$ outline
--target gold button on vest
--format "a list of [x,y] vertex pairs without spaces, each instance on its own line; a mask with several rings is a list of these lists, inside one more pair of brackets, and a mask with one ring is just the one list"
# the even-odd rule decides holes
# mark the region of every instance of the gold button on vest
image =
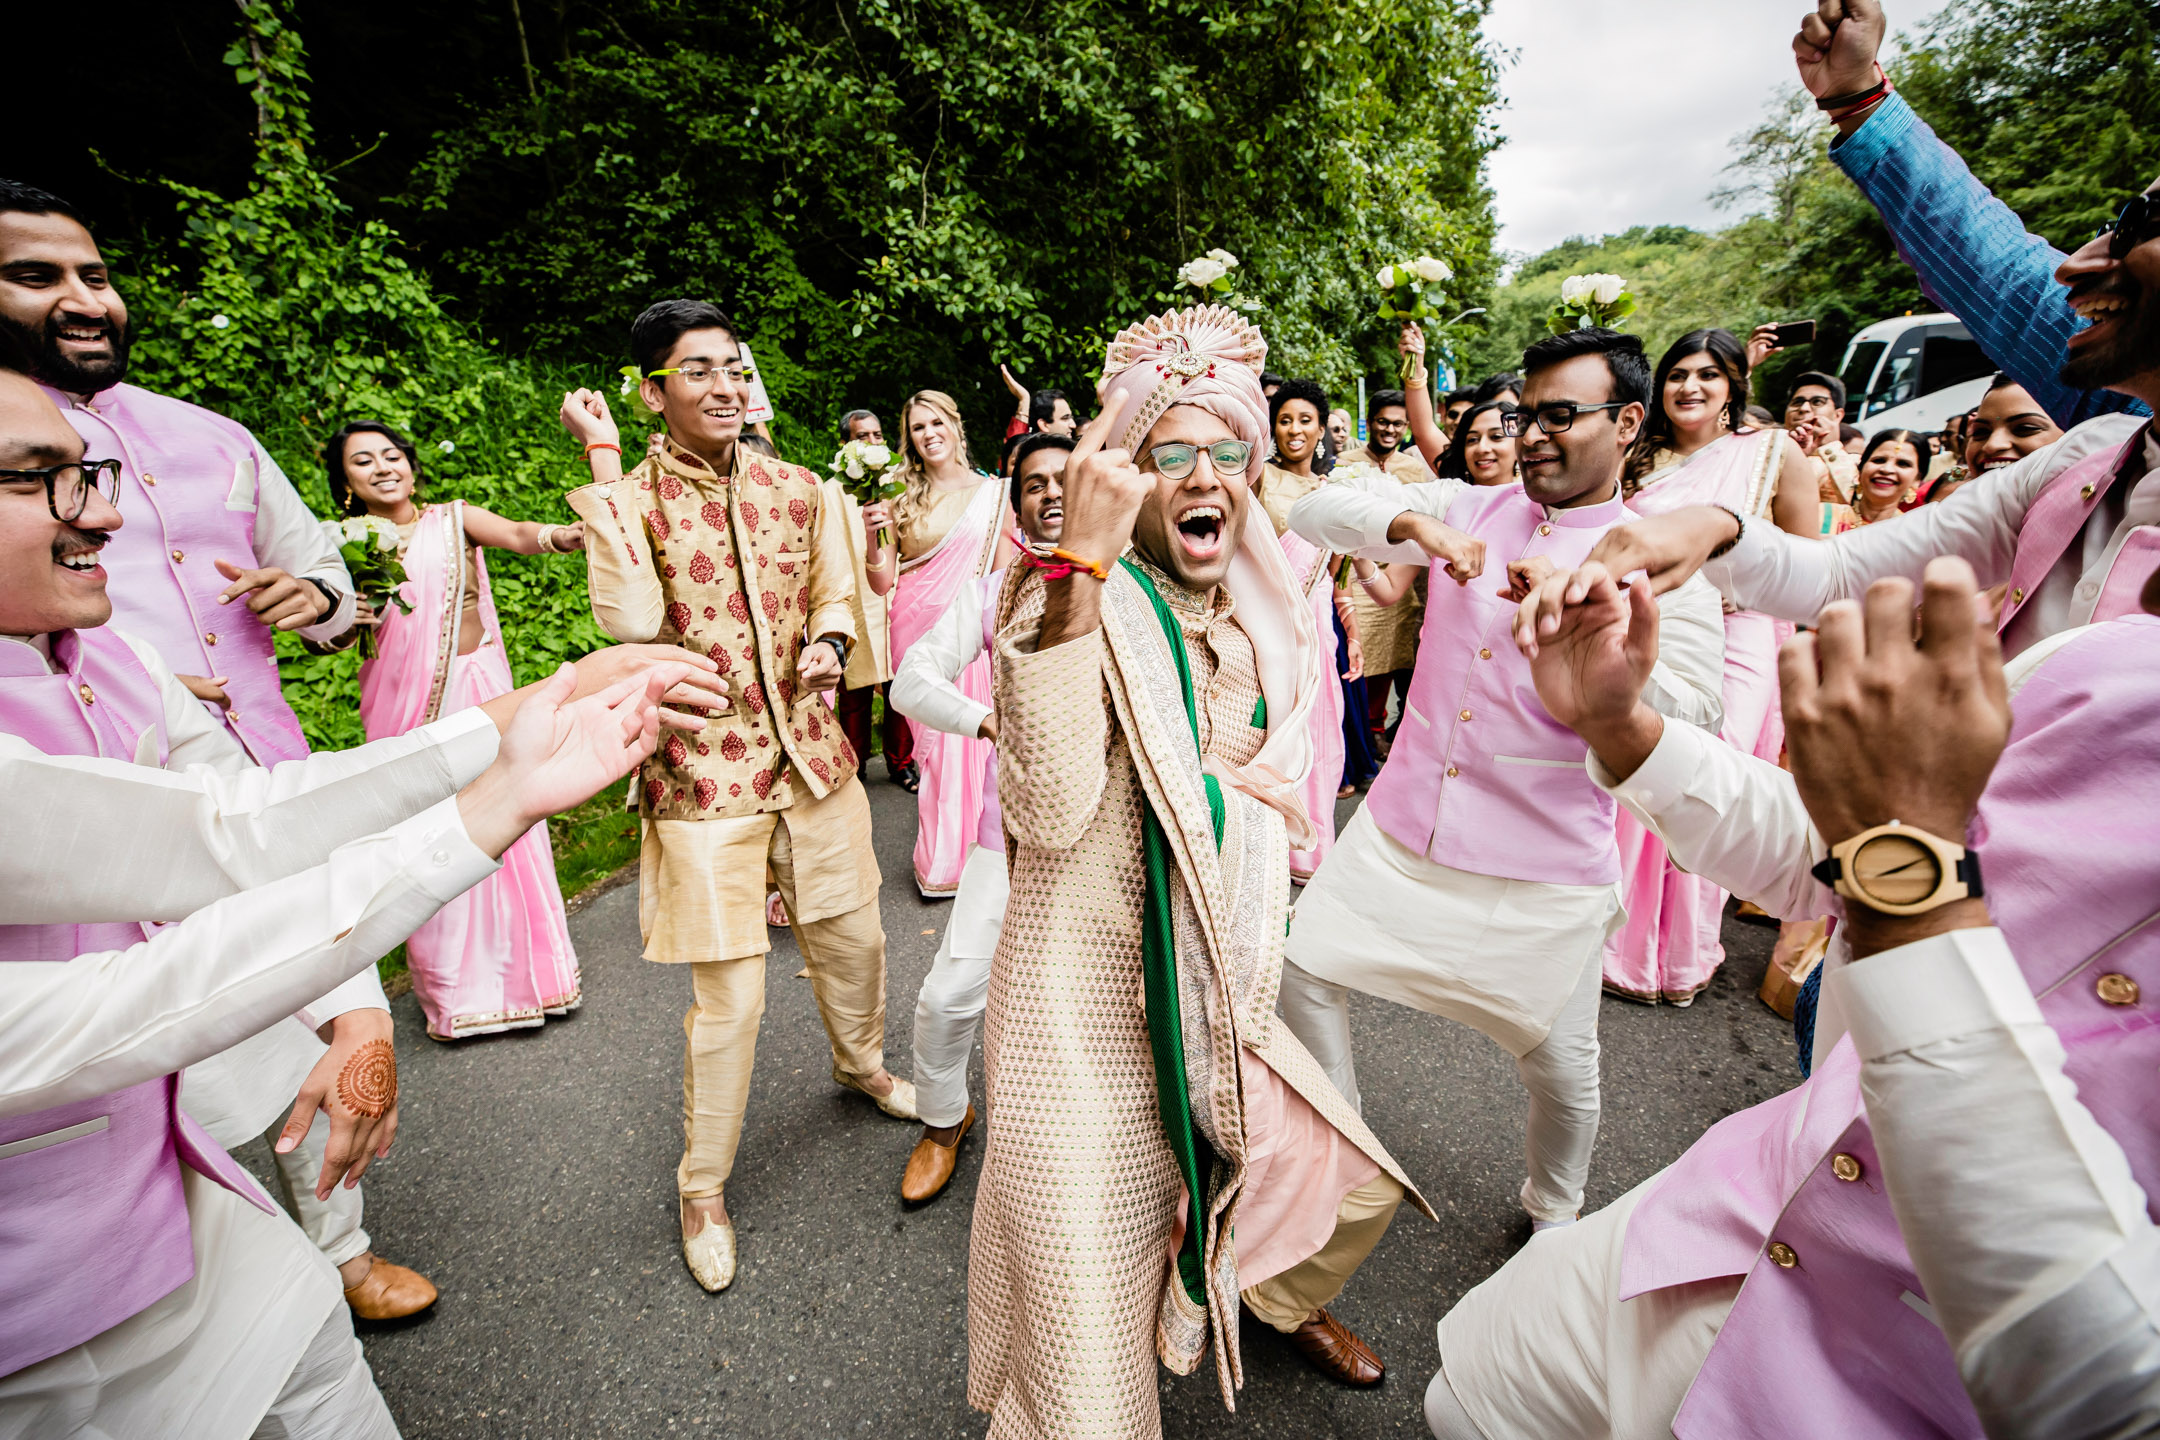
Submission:
[[1492,658],[1492,651],[1488,648],[1481,647],[1478,653],[1480,659],[1489,660]]
[[1460,719],[1465,722],[1472,720],[1472,712],[1466,708],[1459,712]]
[[79,689],[79,694],[84,706],[95,705],[95,696],[89,684],[80,684]]
[[1540,536],[1549,536],[1552,532],[1552,526],[1548,523],[1544,523],[1539,525],[1538,532]]
[[172,560],[176,563],[184,562],[184,552],[176,548],[170,552]]
[[2107,1005],[2121,1007],[2135,1005],[2140,997],[2140,988],[2137,982],[2127,975],[2112,972],[2098,977],[2095,987],[2098,998]]
[[1459,769],[1452,765],[1446,768],[1445,774],[1447,778],[1456,778],[1459,774]]
[[1797,1267],[1798,1259],[1796,1252],[1789,1246],[1782,1242],[1773,1242],[1767,1247],[1767,1253],[1772,1262],[1784,1269],[1791,1269]]
[[1839,1181],[1852,1182],[1859,1180],[1864,1172],[1862,1164],[1854,1156],[1841,1152],[1833,1156],[1831,1166],[1832,1172]]

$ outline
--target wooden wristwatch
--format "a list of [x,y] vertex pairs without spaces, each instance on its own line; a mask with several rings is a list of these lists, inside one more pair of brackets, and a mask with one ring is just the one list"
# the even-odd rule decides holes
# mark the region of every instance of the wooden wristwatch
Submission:
[[1956,901],[1983,895],[1978,856],[1962,845],[1946,841],[1926,831],[1894,821],[1865,830],[1832,846],[1828,857],[1812,868],[1811,873],[1841,896],[1884,914],[1907,916],[1923,914]]

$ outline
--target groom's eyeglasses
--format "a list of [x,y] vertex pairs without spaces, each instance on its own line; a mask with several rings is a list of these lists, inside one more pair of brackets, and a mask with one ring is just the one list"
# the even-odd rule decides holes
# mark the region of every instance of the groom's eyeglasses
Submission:
[[1244,475],[1254,449],[1252,442],[1229,440],[1202,447],[1180,442],[1159,445],[1147,452],[1147,457],[1154,470],[1173,481],[1185,479],[1193,473],[1202,454],[1206,455],[1216,477]]

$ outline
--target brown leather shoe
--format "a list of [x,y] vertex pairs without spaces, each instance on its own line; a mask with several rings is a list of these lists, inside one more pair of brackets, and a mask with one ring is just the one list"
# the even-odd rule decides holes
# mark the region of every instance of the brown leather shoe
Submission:
[[1370,1387],[1382,1383],[1385,1372],[1379,1357],[1368,1345],[1327,1311],[1323,1309],[1286,1337],[1317,1370],[1342,1384],[1359,1387]]
[[902,1200],[911,1205],[925,1204],[942,1192],[955,1172],[960,1144],[976,1122],[976,1113],[970,1105],[951,1144],[941,1144],[927,1135],[919,1139],[908,1160],[901,1184]]
[[378,1256],[359,1284],[344,1288],[344,1297],[356,1318],[371,1321],[391,1320],[410,1316],[436,1303],[439,1291],[428,1279],[409,1268],[385,1261]]

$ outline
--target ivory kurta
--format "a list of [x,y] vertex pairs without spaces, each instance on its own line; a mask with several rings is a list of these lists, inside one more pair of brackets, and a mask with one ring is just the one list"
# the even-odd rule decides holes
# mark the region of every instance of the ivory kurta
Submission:
[[[1339,1199],[1384,1169],[1424,1208],[1400,1170],[1273,1014],[1288,890],[1288,847],[1279,820],[1231,821],[1217,875],[1197,887],[1231,914],[1202,916],[1217,967],[1256,977],[1228,1006],[1187,993],[1182,1009],[1194,1114],[1216,1149],[1208,1266],[1211,1313],[1190,1305],[1171,1265],[1184,1211],[1184,1186],[1165,1133],[1142,998],[1143,812],[1151,802],[1174,835],[1201,782],[1164,771],[1143,782],[1132,726],[1191,745],[1173,671],[1164,687],[1119,672],[1127,653],[1161,633],[1128,572],[1113,571],[1101,629],[1047,650],[1036,649],[1045,585],[1032,571],[1007,584],[995,648],[1000,774],[1013,886],[988,992],[985,1037],[989,1138],[973,1221],[969,1282],[970,1405],[991,1412],[991,1437],[1159,1435],[1156,1358],[1189,1372],[1213,1334],[1225,1402],[1240,1379],[1236,1290],[1307,1258],[1329,1240]],[[1209,766],[1244,764],[1260,751],[1268,725],[1253,644],[1223,601],[1212,611],[1162,580],[1190,659],[1199,741]],[[1265,808],[1224,786],[1230,810],[1247,815]],[[1190,1060],[1214,1041],[1218,1063],[1203,1071]],[[1142,703],[1173,708],[1174,731],[1154,712]],[[1171,884],[1194,885],[1180,863]],[[1180,990],[1188,936],[1180,931]]]

